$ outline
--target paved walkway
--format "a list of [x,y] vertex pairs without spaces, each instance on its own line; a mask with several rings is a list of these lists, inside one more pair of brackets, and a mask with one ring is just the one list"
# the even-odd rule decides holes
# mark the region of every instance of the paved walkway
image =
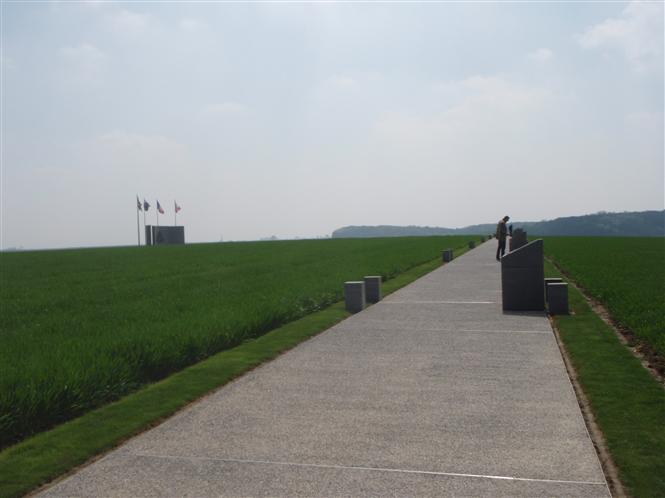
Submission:
[[494,259],[494,243],[486,243],[271,362],[246,375],[44,492],[49,496],[469,496],[610,496],[548,321],[543,314],[503,314],[501,309],[500,268]]

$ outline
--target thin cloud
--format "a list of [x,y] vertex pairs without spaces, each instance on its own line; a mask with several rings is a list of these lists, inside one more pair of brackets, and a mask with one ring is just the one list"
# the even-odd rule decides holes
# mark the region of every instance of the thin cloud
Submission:
[[355,79],[351,77],[342,75],[336,75],[331,77],[329,81],[332,86],[338,89],[350,89],[355,87],[357,83]]
[[181,168],[189,162],[189,155],[187,146],[171,138],[161,135],[134,133],[121,130],[117,130],[101,134],[93,138],[80,143],[75,147],[74,151],[80,165],[94,165],[93,171],[97,171],[98,175],[105,176],[109,182],[116,178],[122,178],[124,173],[131,173],[132,177],[146,183],[150,178],[155,179],[160,178],[163,171]]
[[662,135],[664,127],[664,116],[663,112],[647,111],[635,111],[637,112],[632,112],[626,115],[625,121],[627,125],[633,128],[645,131],[646,132],[651,131]]
[[99,82],[102,77],[106,63],[106,55],[101,50],[91,43],[82,43],[75,46],[66,46],[59,49],[58,53],[61,63],[60,81],[66,85],[89,85]]
[[182,31],[189,32],[195,32],[200,30],[206,27],[205,23],[199,20],[191,18],[185,18],[179,21],[179,27]]
[[108,13],[108,24],[114,32],[127,35],[137,35],[142,33],[149,27],[149,16],[125,9],[122,9]]
[[454,82],[448,82],[445,86],[458,95],[457,102],[444,112],[411,114],[399,113],[386,113],[375,123],[374,136],[378,143],[377,148],[389,150],[392,157],[410,158],[424,165],[437,165],[444,157],[457,166],[485,171],[493,156],[507,155],[520,142],[529,143],[529,133],[538,133],[537,129],[542,120],[542,114],[553,101],[554,96],[547,90],[522,86],[501,77],[475,76]]
[[62,57],[75,62],[95,63],[99,61],[103,60],[104,56],[103,52],[93,45],[89,43],[83,43],[76,46],[66,46],[61,48],[59,52]]
[[609,18],[586,29],[577,39],[581,47],[588,50],[601,50],[606,53],[617,51],[623,54],[634,69],[640,72],[657,67],[662,67],[663,51],[663,5],[659,3],[631,2],[617,18]]
[[246,106],[237,102],[230,101],[221,103],[208,105],[201,110],[200,115],[203,117],[211,117],[229,115],[236,115],[245,113],[248,110]]
[[539,62],[544,62],[549,61],[554,56],[553,51],[547,48],[541,48],[527,55],[528,59]]

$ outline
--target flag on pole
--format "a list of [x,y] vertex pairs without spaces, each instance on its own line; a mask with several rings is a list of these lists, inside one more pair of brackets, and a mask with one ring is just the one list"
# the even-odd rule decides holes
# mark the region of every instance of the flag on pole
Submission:
[[176,203],[178,202],[174,201],[175,211],[176,213],[180,211],[181,209],[181,207]]
[[164,211],[160,204],[158,200],[157,201],[156,208],[160,214],[164,214]]
[[144,206],[144,211],[146,211],[147,212],[150,206],[150,205],[144,198],[143,208]]
[[138,194],[137,197],[137,207],[138,211],[142,211],[142,205],[138,197]]

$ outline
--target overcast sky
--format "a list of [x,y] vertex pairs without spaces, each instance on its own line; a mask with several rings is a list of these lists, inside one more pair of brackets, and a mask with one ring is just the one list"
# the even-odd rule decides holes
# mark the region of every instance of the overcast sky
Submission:
[[[664,209],[663,3],[294,3],[2,2],[2,129],[1,246],[33,248],[136,244],[136,194],[154,206],[157,198],[166,211],[159,224],[173,224],[174,199],[182,206],[177,223],[185,225],[187,242],[322,236],[344,225],[422,225],[455,227],[495,221],[507,213],[515,220],[537,220],[602,211]],[[155,224],[153,207],[146,218]]]

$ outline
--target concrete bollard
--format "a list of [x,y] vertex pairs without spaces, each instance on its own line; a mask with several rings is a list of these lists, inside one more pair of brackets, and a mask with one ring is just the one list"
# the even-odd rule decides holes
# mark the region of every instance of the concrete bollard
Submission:
[[569,313],[568,300],[568,284],[564,282],[552,282],[547,285],[547,300],[549,313],[552,315],[567,314]]
[[548,298],[548,284],[551,283],[559,283],[563,282],[562,278],[556,277],[552,277],[550,278],[545,278],[544,281],[544,294],[546,302]]
[[371,303],[375,303],[379,302],[382,298],[381,286],[382,280],[382,276],[364,276],[365,298],[367,302]]
[[453,253],[453,249],[449,249],[451,248],[444,250],[442,253],[442,258],[443,262],[448,262],[452,261],[454,257]]
[[469,241],[468,244],[469,249],[474,249],[475,247],[475,241]]
[[355,313],[361,311],[365,308],[365,285],[364,281],[348,281],[344,283],[345,304],[346,310],[352,313]]

